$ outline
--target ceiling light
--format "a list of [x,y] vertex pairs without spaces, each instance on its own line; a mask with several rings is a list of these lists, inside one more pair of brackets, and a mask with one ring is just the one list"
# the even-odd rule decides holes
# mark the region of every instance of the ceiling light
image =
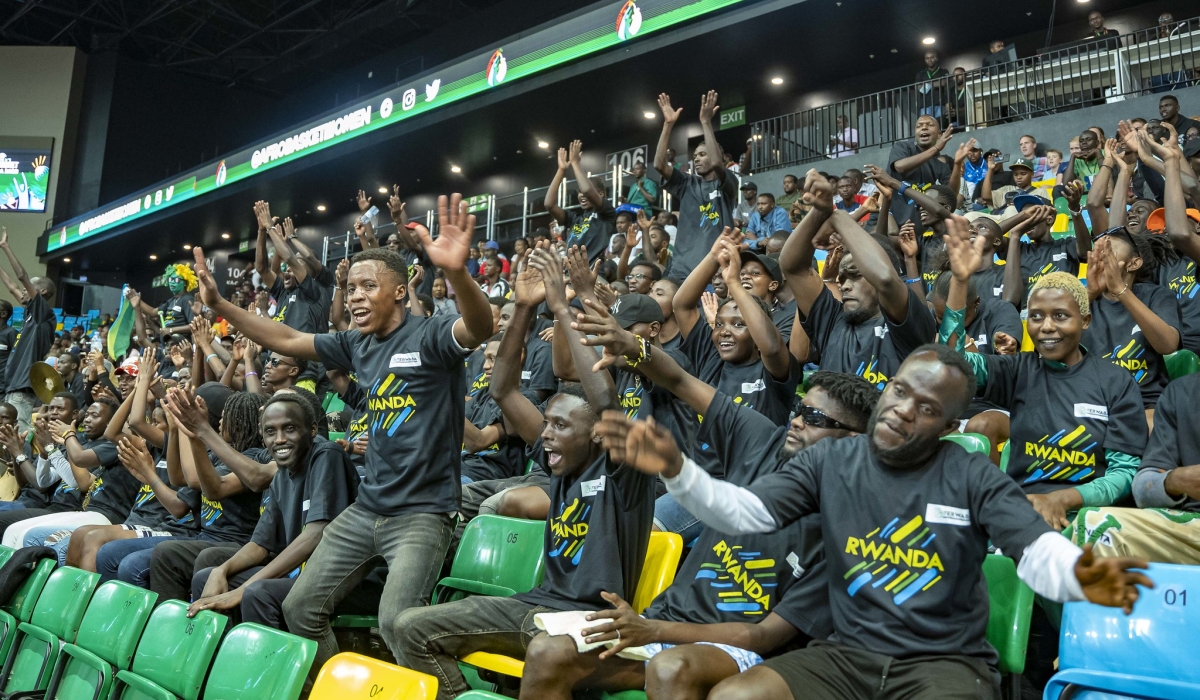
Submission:
[[378,191],[382,194],[386,194],[389,192],[388,191],[387,187],[380,187]]
[[326,210],[326,206],[324,205],[319,205],[316,207],[318,211],[324,211]]
[[776,76],[771,79],[771,83],[775,85],[782,85],[784,81],[782,77]]
[[231,237],[229,233],[222,233],[221,236],[222,239],[228,239]]
[[1087,3],[1090,0],[1077,0],[1078,3],[1083,4]]
[[185,244],[182,246],[184,250],[191,250],[192,248],[193,247],[189,244]]
[[456,165],[452,165],[451,168],[451,172],[457,174],[461,173],[462,171],[460,167]]
[[153,254],[150,254],[149,257],[150,260],[157,260],[157,255]]
[[64,263],[70,263],[71,261],[72,260],[68,257],[64,257],[62,261]]
[[548,142],[541,140],[537,141],[537,146],[542,149],[547,149],[550,147],[549,146]]
[[926,37],[921,40],[924,45],[932,45],[937,42],[935,37]]
[[648,110],[643,113],[643,116],[647,119],[655,119],[656,116],[654,112]]

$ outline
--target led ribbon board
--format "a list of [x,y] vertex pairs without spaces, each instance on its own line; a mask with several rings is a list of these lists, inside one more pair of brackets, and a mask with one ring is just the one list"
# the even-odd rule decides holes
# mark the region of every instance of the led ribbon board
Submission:
[[185,201],[382,128],[435,110],[513,81],[544,72],[571,61],[612,48],[624,42],[667,29],[672,26],[739,3],[744,0],[627,0],[609,3],[565,21],[550,24],[467,59],[427,73],[373,97],[224,157],[218,163],[206,165],[51,228],[45,233],[45,254]]

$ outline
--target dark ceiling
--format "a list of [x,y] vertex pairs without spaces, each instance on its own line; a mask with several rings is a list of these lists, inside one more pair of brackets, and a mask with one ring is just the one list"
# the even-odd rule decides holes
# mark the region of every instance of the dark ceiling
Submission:
[[[755,20],[736,24],[514,96],[456,117],[442,118],[412,133],[399,135],[296,168],[283,168],[247,182],[246,187],[117,237],[120,245],[98,244],[72,254],[75,275],[122,269],[132,276],[160,266],[139,256],[130,261],[129,250],[154,252],[160,259],[183,255],[182,244],[228,247],[249,234],[253,201],[269,199],[276,213],[294,215],[299,226],[338,232],[346,230],[354,212],[353,195],[360,187],[380,200],[378,187],[396,182],[409,199],[411,214],[426,211],[437,193],[503,193],[547,185],[555,170],[552,150],[574,138],[583,139],[589,170],[601,170],[604,153],[645,144],[654,152],[662,118],[646,119],[642,112],[656,110],[655,95],[666,90],[683,109],[680,139],[693,134],[700,95],[709,88],[719,90],[723,107],[746,105],[748,122],[795,110],[816,93],[826,102],[910,82],[922,59],[921,38],[933,34],[943,55],[975,61],[991,37],[1017,38],[1021,56],[1039,48],[1050,16],[1046,0],[1011,0],[1001,14],[990,4],[940,0],[808,0]],[[1158,13],[1159,2],[1132,9],[1118,0],[1093,0],[1086,5],[1060,0],[1055,42],[1085,34],[1087,11]],[[736,129],[718,134],[725,148],[737,152],[749,131]],[[770,77],[784,76],[784,85],[771,85]],[[546,140],[553,148],[540,150],[537,141]],[[462,167],[460,175],[450,172],[451,163]]]
[[0,41],[16,44],[76,46],[88,52],[116,50],[137,61],[211,79],[224,86],[256,87],[278,94],[285,93],[300,80],[309,81],[314,75],[330,75],[501,2],[494,0],[4,0],[15,9],[6,17],[0,16]]

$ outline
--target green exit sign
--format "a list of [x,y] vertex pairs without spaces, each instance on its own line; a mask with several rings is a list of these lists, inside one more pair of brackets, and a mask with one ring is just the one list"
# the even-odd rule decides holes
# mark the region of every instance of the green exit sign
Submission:
[[487,210],[489,205],[490,196],[488,193],[467,198],[466,202],[468,206],[468,213],[474,213]]
[[720,122],[718,131],[745,125],[746,121],[745,108],[744,106],[728,109],[721,111],[719,116]]

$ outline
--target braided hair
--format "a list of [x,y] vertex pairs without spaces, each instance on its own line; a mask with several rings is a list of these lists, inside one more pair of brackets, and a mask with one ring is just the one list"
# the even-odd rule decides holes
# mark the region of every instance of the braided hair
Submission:
[[249,393],[236,393],[229,397],[224,406],[221,421],[230,445],[240,453],[250,449],[263,447],[260,429],[260,413],[265,401],[261,395]]
[[1157,277],[1159,267],[1174,263],[1179,260],[1179,254],[1171,245],[1169,239],[1163,235],[1155,235],[1138,232],[1129,234],[1130,238],[1134,244],[1136,254],[1142,259],[1143,263],[1140,269],[1136,271],[1135,282],[1153,282]]

